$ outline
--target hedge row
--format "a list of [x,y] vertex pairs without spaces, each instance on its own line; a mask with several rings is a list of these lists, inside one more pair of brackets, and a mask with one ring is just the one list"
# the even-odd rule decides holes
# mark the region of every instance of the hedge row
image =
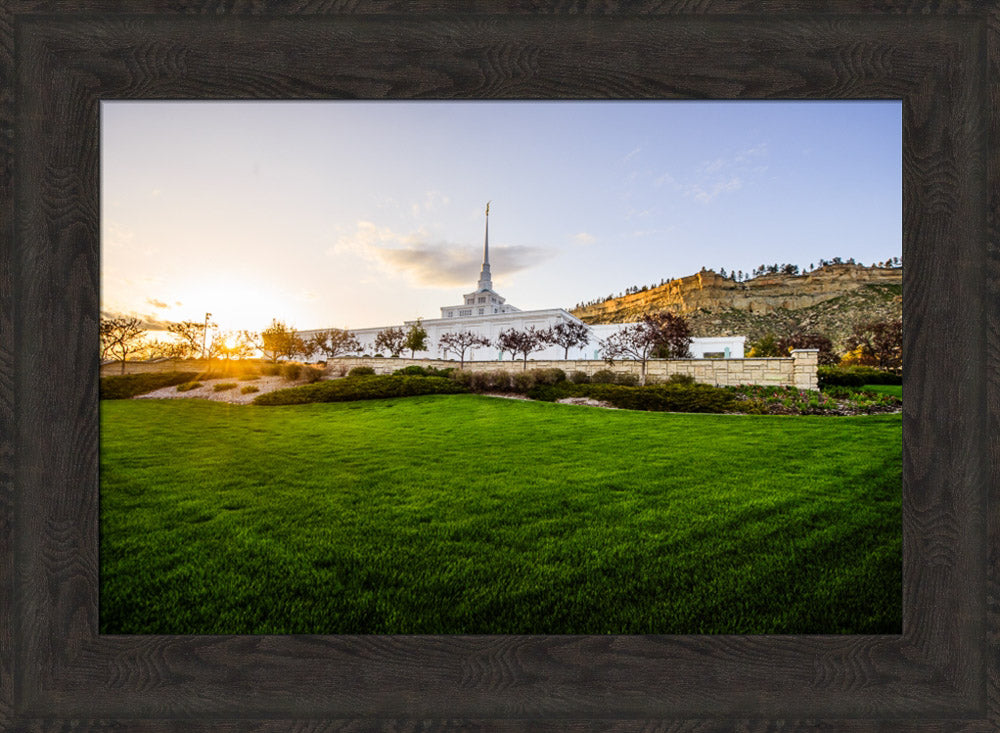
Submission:
[[434,394],[450,394],[468,392],[465,387],[447,378],[398,375],[380,375],[376,376],[358,376],[319,382],[275,391],[263,394],[254,399],[254,405],[281,405],[378,399]]
[[100,399],[126,399],[162,388],[179,384],[193,380],[197,376],[197,372],[183,372],[173,371],[168,372],[107,376],[100,379]]
[[840,367],[836,366],[819,366],[818,371],[818,380],[820,389],[827,386],[839,386],[858,387],[866,384],[881,385],[902,385],[902,375],[891,372],[882,371],[871,367],[861,366]]
[[397,375],[424,376],[449,377],[455,371],[454,367],[441,368],[429,367],[423,367],[419,365],[411,365],[394,371],[393,373]]
[[623,409],[654,411],[705,413],[721,413],[735,409],[736,404],[732,394],[725,389],[703,384],[664,384],[641,386],[633,386],[613,384],[575,384],[571,382],[562,382],[555,385],[538,385],[527,391],[525,396],[542,401],[554,401],[568,397],[585,397],[606,402]]

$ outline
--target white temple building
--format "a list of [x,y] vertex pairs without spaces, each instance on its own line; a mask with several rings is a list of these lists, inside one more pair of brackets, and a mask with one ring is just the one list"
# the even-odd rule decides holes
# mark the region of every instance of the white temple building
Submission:
[[[545,330],[559,323],[584,323],[566,310],[558,308],[525,311],[511,305],[493,289],[489,259],[488,220],[489,205],[487,205],[483,264],[475,290],[463,295],[462,303],[440,307],[441,317],[431,319],[420,319],[420,323],[427,333],[427,350],[414,353],[415,358],[455,358],[455,354],[446,354],[439,347],[440,337],[447,332],[471,331],[490,340],[493,345],[502,331],[510,329],[522,331],[532,327],[538,330]],[[589,325],[589,342],[581,347],[572,347],[564,358],[564,347],[556,345],[529,354],[529,360],[601,359],[600,341],[633,323]],[[693,338],[690,348],[692,358],[744,358],[745,336],[726,337]],[[374,344],[380,331],[394,327],[407,331],[418,321],[412,320],[400,325],[350,329],[361,345],[360,355],[374,356],[379,353]],[[497,346],[475,347],[467,351],[465,357],[466,361],[520,361],[508,352],[502,353]],[[299,332],[304,339],[325,329]],[[410,356],[409,351],[404,351],[401,356]]]

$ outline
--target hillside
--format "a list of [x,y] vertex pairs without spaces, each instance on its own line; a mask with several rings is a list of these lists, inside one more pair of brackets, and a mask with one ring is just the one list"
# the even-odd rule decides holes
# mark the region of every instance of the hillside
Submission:
[[835,350],[842,350],[854,324],[861,321],[902,319],[902,270],[898,268],[866,267],[861,265],[829,265],[801,275],[768,274],[738,283],[709,270],[673,280],[655,288],[576,309],[571,312],[589,324],[637,321],[645,312],[665,310],[685,315],[697,336],[746,335],[749,344],[769,332],[782,336],[797,331],[820,333],[832,339]]

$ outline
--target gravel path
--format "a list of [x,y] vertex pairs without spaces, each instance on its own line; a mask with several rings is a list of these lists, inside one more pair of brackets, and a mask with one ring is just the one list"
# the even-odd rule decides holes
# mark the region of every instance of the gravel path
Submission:
[[[249,404],[258,395],[276,390],[299,385],[305,382],[289,381],[279,376],[262,376],[255,380],[242,380],[231,378],[224,378],[200,380],[203,386],[187,391],[178,391],[176,386],[166,387],[137,396],[133,399],[178,399],[193,398],[224,402],[235,404]],[[214,391],[215,384],[236,382],[236,387],[222,391]],[[258,391],[246,394],[241,393],[241,389],[249,384],[258,387]]]

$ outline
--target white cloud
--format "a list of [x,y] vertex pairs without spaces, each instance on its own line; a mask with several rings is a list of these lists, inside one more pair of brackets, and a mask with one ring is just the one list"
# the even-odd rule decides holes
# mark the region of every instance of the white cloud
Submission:
[[[361,256],[383,271],[405,277],[419,287],[444,287],[471,286],[477,279],[482,263],[482,251],[479,247],[447,242],[430,242],[426,232],[399,233],[367,221],[359,221],[353,234],[342,236],[328,254],[332,256],[349,253]],[[551,252],[542,248],[526,246],[490,245],[491,267],[495,277],[499,279],[531,267],[552,256]]]
[[755,177],[767,170],[767,166],[760,163],[760,159],[767,155],[767,144],[761,143],[727,157],[719,157],[701,162],[696,166],[692,175],[688,179],[679,180],[666,171],[652,181],[655,187],[666,186],[675,191],[702,204],[708,204],[724,194],[735,192],[752,182]]
[[723,193],[739,190],[743,184],[740,178],[734,176],[727,180],[723,181],[718,181],[706,187],[699,184],[695,184],[685,188],[685,195],[692,197],[699,202],[707,204]]
[[583,245],[588,245],[592,244],[597,240],[594,236],[586,232],[580,232],[574,235],[573,234],[573,239],[576,244]]
[[627,162],[633,158],[641,152],[641,146],[637,146],[630,152],[623,157],[622,162]]

